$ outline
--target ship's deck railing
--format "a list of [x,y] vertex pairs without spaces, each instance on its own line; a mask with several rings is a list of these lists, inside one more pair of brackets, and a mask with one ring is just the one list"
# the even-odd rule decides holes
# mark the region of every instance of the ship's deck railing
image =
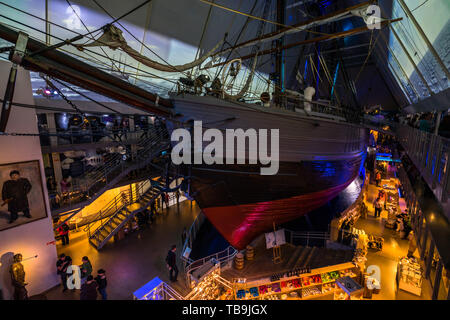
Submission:
[[208,263],[213,259],[214,259],[220,263],[221,267],[225,266],[227,264],[233,260],[235,256],[239,251],[233,247],[229,246],[224,250],[197,260],[192,262],[185,266],[184,270],[188,287],[190,287],[191,283],[191,275],[194,271]]
[[88,144],[100,142],[119,142],[134,141],[145,135],[146,130],[138,128],[134,129],[123,128],[113,129],[93,129],[71,128],[64,130],[44,128],[39,125],[39,131],[41,142],[41,146],[53,146],[53,147],[66,145],[83,144]]
[[450,140],[428,132],[423,131],[407,126],[399,126],[396,132],[399,141],[429,186],[433,191],[437,199],[445,204],[448,200],[450,192]]
[[309,231],[293,231],[285,229],[286,242],[293,245],[314,246],[326,246],[326,242],[330,239],[330,232],[313,231],[315,232]]

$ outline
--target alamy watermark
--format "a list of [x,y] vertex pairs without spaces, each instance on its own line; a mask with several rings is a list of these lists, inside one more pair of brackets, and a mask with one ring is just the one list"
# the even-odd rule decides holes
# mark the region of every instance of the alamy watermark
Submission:
[[[172,161],[175,165],[186,164],[224,164],[224,159],[226,164],[246,164],[248,159],[248,164],[261,164],[260,175],[274,175],[278,173],[279,167],[279,129],[257,129],[250,128],[244,131],[243,129],[225,129],[225,136],[221,130],[212,128],[203,131],[202,121],[194,121],[193,132],[193,140],[189,129],[181,128],[176,129],[172,132],[171,139],[172,142],[178,142],[172,149],[171,155]],[[204,142],[210,142],[206,145],[203,149]],[[270,130],[270,144],[268,135]],[[270,155],[269,152],[269,144],[270,146]]]
[[377,29],[381,29],[381,10],[379,6],[377,5],[369,5],[366,10],[366,16],[364,20],[365,20],[367,27],[370,30]]

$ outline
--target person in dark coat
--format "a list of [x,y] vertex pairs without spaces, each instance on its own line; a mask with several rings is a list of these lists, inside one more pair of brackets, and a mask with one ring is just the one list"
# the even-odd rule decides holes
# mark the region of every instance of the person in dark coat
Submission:
[[99,269],[97,273],[98,274],[96,278],[95,279],[98,285],[98,291],[102,297],[102,300],[107,300],[107,294],[106,289],[107,285],[107,281],[105,273],[106,273],[104,269]]
[[8,210],[10,213],[10,218],[9,223],[14,222],[18,217],[18,212],[23,212],[24,216],[28,218],[32,217],[30,214],[29,205],[27,195],[31,190],[32,186],[28,179],[20,177],[20,171],[14,170],[10,172],[11,180],[5,181],[3,185],[2,192],[2,196],[3,204],[8,204]]
[[66,271],[67,271],[68,264],[65,258],[66,258],[65,254],[61,254],[59,257],[59,258],[56,263],[57,270],[57,274],[60,276],[62,285],[63,285],[63,292],[64,292],[68,289],[67,286],[67,275]]
[[97,291],[98,285],[96,281],[94,279],[92,275],[90,275],[89,277],[88,275],[86,282],[81,286],[80,299],[81,300],[97,300]]
[[176,253],[175,255],[176,249],[176,245],[173,245],[169,251],[168,252],[166,259],[167,266],[169,270],[169,275],[170,281],[175,282],[177,281],[178,271],[178,269],[176,263]]

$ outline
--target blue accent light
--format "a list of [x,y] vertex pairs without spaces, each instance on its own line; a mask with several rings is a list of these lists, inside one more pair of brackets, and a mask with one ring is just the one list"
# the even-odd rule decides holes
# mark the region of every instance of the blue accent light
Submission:
[[362,173],[364,180],[365,178],[365,168],[364,166],[365,160],[367,156],[367,152],[364,152],[361,160],[359,171],[359,175],[361,175]]
[[384,157],[378,157],[377,155],[376,160],[380,161],[395,162],[400,163],[401,161],[397,159],[395,159]]
[[343,31],[347,31],[352,29],[353,27],[353,25],[351,21],[347,21],[343,23]]
[[305,62],[304,73],[304,78],[306,84],[307,74],[308,61],[306,58]]
[[333,94],[337,78],[337,76],[339,68],[340,63],[339,61],[336,67],[334,77],[333,84],[331,92],[331,96],[332,98]]
[[377,156],[386,157],[391,157],[392,159],[392,154],[388,153],[377,153],[376,156],[379,157]]
[[324,9],[331,5],[332,1],[330,0],[322,0],[318,2],[318,5],[323,9]]

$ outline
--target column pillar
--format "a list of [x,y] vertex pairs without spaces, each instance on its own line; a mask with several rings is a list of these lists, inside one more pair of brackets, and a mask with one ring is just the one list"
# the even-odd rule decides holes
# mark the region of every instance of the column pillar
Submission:
[[[51,153],[51,157],[53,165],[53,168],[55,180],[57,187],[57,192],[61,192],[60,182],[62,181],[63,176],[61,163],[59,153]],[[55,114],[53,113],[46,113],[47,123],[49,131],[49,132],[53,134],[56,133],[56,125]],[[57,146],[58,144],[58,137],[56,136],[51,135],[50,138],[50,145],[53,146]]]

